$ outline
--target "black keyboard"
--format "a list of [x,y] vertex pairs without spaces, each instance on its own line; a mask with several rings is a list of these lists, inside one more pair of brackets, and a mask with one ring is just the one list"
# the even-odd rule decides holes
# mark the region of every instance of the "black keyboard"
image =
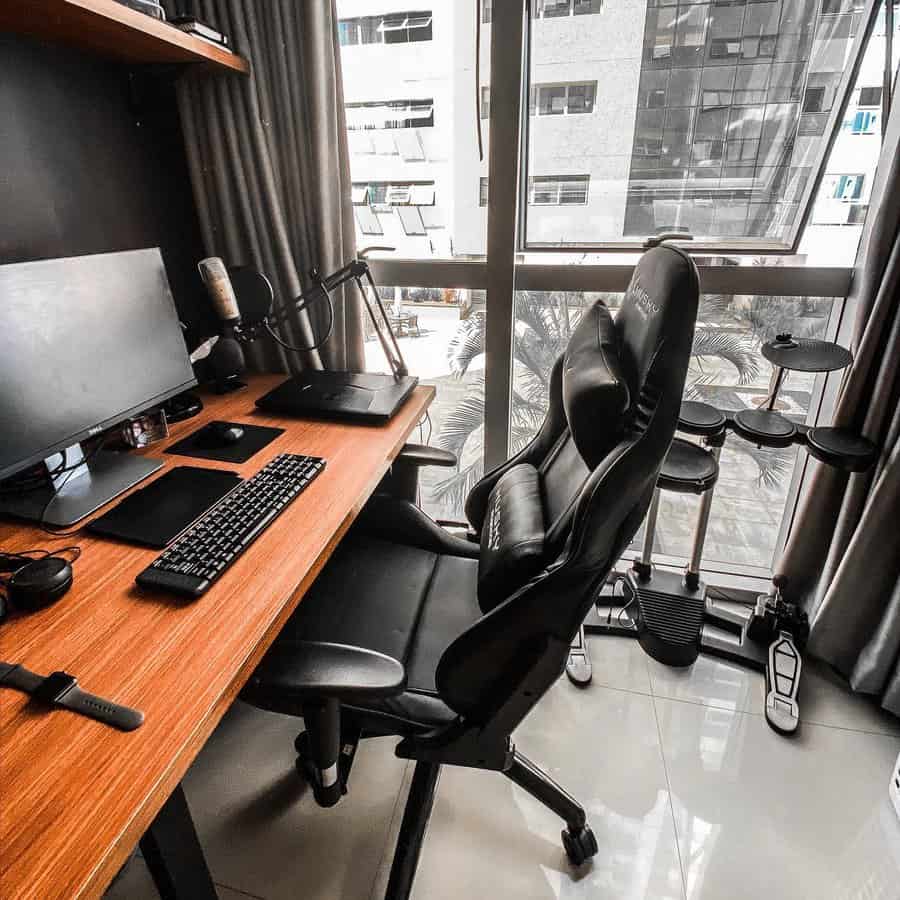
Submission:
[[137,576],[136,582],[142,587],[198,597],[205,593],[228,567],[277,517],[326,466],[322,458],[282,453],[248,480],[242,482],[206,513],[171,545],[147,568]]

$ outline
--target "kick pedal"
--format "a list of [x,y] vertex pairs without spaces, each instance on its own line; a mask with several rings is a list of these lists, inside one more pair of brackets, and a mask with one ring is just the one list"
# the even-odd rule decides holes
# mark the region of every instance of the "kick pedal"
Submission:
[[796,699],[799,687],[802,664],[800,654],[790,633],[783,630],[770,645],[766,670],[766,682],[765,717],[771,728],[781,735],[790,735],[796,732],[800,722],[799,709]]

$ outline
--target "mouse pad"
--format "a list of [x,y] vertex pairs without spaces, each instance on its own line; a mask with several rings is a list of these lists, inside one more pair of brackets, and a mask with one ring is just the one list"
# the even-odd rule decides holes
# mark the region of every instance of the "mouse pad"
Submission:
[[[240,422],[229,423],[211,422],[170,447],[166,453],[234,463],[242,463],[247,461],[257,452],[283,433],[285,429],[252,425]],[[217,444],[212,436],[213,427],[218,424],[229,424],[243,429],[244,435],[234,444]]]
[[88,530],[102,536],[161,549],[166,546],[237,485],[242,479],[234,472],[188,466],[177,466],[147,486],[135,492],[87,526]]

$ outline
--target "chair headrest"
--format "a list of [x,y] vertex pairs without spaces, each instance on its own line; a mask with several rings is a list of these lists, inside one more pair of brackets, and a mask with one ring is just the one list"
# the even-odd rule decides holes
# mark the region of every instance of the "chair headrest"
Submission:
[[595,469],[616,443],[647,397],[658,396],[674,372],[671,362],[689,354],[697,305],[699,280],[695,265],[687,254],[668,244],[645,252],[636,266],[620,310],[614,320],[603,302],[599,301],[586,311],[572,335],[563,358],[562,400],[571,435],[581,457],[590,469]]
[[665,381],[672,376],[670,360],[686,360],[692,343],[699,293],[699,277],[695,264],[687,253],[671,245],[662,245],[646,251],[637,263],[616,320],[621,361],[635,400],[638,394],[648,391],[654,395],[665,387]]

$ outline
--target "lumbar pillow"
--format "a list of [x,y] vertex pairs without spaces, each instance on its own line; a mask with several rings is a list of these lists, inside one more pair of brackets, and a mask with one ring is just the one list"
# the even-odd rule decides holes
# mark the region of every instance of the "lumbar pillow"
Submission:
[[481,534],[481,551],[479,564],[478,591],[479,604],[483,612],[488,612],[529,580],[542,568],[545,528],[539,473],[532,464],[522,463],[513,467],[501,477],[489,495],[486,514]]

